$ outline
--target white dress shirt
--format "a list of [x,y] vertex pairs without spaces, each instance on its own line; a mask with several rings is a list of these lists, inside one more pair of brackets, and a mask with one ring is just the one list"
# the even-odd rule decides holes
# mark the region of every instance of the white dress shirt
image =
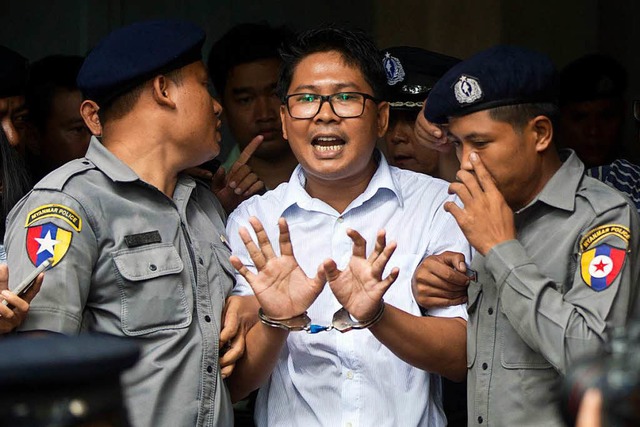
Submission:
[[[352,242],[345,232],[349,228],[356,230],[367,240],[367,256],[372,251],[378,230],[386,229],[387,242],[396,241],[398,245],[385,270],[384,278],[393,267],[400,267],[399,277],[384,296],[385,302],[418,317],[422,314],[411,292],[411,279],[416,266],[427,256],[448,250],[460,252],[470,261],[470,247],[452,216],[443,210],[443,202],[455,199],[447,194],[447,182],[435,178],[389,166],[384,158],[380,156],[378,168],[366,190],[351,203],[341,214],[322,201],[311,197],[304,189],[305,177],[300,165],[295,169],[290,180],[261,196],[253,197],[239,206],[229,217],[227,231],[233,252],[251,269],[255,269],[238,234],[239,226],[247,227],[253,233],[247,219],[255,215],[263,224],[275,251],[279,254],[277,221],[282,215],[288,222],[295,258],[309,277],[315,276],[319,264],[326,258],[333,258],[341,270],[346,266],[352,254]],[[375,338],[369,330],[356,330],[344,333],[334,330],[310,335],[303,331],[290,333],[271,377],[260,390],[256,406],[255,419],[258,426],[427,426],[442,426],[446,424],[442,409],[440,377],[412,366],[401,360]],[[327,285],[307,312],[314,324],[329,325],[334,314],[341,306]],[[428,311],[428,315],[467,318],[466,305]],[[235,294],[251,294],[251,288],[238,273]]]

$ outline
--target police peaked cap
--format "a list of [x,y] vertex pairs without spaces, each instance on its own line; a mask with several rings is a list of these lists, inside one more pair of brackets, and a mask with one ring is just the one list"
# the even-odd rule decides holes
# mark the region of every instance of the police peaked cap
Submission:
[[390,102],[391,109],[421,109],[423,102],[426,98],[428,93],[439,79],[452,67],[461,61],[456,58],[416,47],[398,46],[382,50],[382,59],[387,79],[387,84],[384,99]]
[[428,121],[439,124],[446,123],[449,117],[461,116],[484,110],[502,106],[530,103],[557,102],[557,73],[552,61],[545,55],[522,47],[499,45],[480,52],[450,69],[436,84],[429,94],[424,114]]
[[201,59],[201,50],[205,37],[205,32],[197,26],[189,22],[177,20],[156,20],[136,23],[113,31],[99,42],[87,56],[79,72],[77,79],[78,86],[86,98],[93,100],[100,104],[105,104],[157,75],[178,69]]

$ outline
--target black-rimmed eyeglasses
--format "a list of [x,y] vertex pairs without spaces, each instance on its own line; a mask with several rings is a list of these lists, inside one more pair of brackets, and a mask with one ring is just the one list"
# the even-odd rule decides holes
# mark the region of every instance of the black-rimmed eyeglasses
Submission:
[[290,116],[296,119],[310,119],[316,116],[322,107],[324,102],[329,102],[333,112],[339,117],[344,118],[353,118],[360,117],[364,111],[366,100],[369,99],[376,103],[381,102],[369,94],[357,92],[340,92],[329,95],[323,95],[308,93],[296,93],[285,96],[285,102]]

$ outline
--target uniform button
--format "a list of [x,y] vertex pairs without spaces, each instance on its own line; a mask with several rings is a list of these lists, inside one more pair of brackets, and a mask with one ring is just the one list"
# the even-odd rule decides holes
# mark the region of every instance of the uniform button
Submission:
[[482,424],[483,422],[483,417],[481,416],[480,415],[477,419],[479,424]]
[[212,373],[213,369],[212,366],[207,366],[206,370],[207,370],[208,373]]
[[158,270],[157,269],[157,266],[154,264],[150,264],[149,266],[149,270],[154,271]]
[[352,371],[348,371],[346,375],[347,378],[349,379],[353,379],[354,375]]
[[209,315],[205,315],[204,319],[205,319],[206,322],[211,322],[211,319]]
[[485,370],[488,368],[488,364],[487,363],[483,363],[482,365],[482,369]]
[[489,308],[488,309],[488,314],[491,315],[493,314],[493,308],[491,307]]
[[200,257],[199,256],[198,261],[200,265],[204,265],[204,262],[202,258]]
[[87,165],[91,164],[87,161],[82,161],[82,164]]

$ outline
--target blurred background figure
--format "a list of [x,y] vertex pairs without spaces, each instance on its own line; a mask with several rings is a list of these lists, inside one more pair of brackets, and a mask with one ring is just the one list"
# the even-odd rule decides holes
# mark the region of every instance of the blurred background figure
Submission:
[[0,341],[0,352],[3,356],[3,362],[0,368],[0,382],[3,386],[0,390],[0,426],[25,427],[126,427],[130,425],[123,402],[120,380],[120,374],[126,369],[134,365],[139,356],[139,348],[132,342],[104,335],[84,335],[73,337],[55,336],[10,338]]
[[28,62],[22,55],[4,46],[0,46],[0,126],[4,132],[9,143],[13,147],[21,154],[24,155],[28,144],[30,128],[28,118],[28,110],[25,99],[25,94]]
[[36,141],[38,145],[40,154],[38,167],[33,170],[37,180],[68,161],[85,156],[91,135],[80,114],[80,107],[83,97],[76,83],[76,78],[84,58],[79,56],[52,55],[32,63],[30,67],[26,95],[27,104],[29,108],[30,119],[34,127]]
[[[6,215],[19,199],[31,189],[31,178],[26,168],[23,155],[25,154],[27,142],[31,135],[28,117],[29,112],[25,100],[25,92],[27,77],[27,60],[16,52],[0,45],[0,188],[0,239],[4,239]],[[0,240],[0,262],[6,262],[6,256],[2,242]]]
[[265,138],[247,164],[265,184],[267,189],[273,189],[279,184],[288,180],[297,162],[282,134],[280,115],[281,102],[275,92],[281,60],[279,56],[278,49],[284,40],[291,36],[291,32],[284,27],[274,28],[265,23],[244,23],[232,28],[213,44],[207,63],[213,84],[223,107],[223,122],[228,126],[235,143],[223,166],[228,171],[243,149],[259,134]]
[[561,111],[560,140],[563,146],[573,149],[588,168],[612,163],[616,159],[623,157],[623,130],[625,111],[624,93],[627,87],[627,74],[621,64],[611,57],[600,54],[591,54],[579,58],[566,66],[560,73],[560,107]]
[[385,137],[387,159],[391,165],[441,178],[451,182],[460,166],[453,147],[446,152],[440,152],[418,143],[414,133],[414,124],[430,89],[445,72],[459,61],[458,59],[419,48],[400,46],[383,50],[383,62],[387,78],[387,89],[386,100],[390,102],[390,118],[388,130]]
[[[455,179],[455,175],[459,168],[459,163],[453,147],[444,153],[420,144],[414,132],[414,124],[433,85],[452,67],[461,60],[415,47],[398,46],[382,50],[384,67],[387,78],[387,82],[385,98],[390,104],[389,126],[384,138],[386,146],[386,157],[391,165],[451,181]],[[466,427],[467,419],[466,394],[466,380],[459,384],[442,377],[443,391],[443,405],[449,427]]]

